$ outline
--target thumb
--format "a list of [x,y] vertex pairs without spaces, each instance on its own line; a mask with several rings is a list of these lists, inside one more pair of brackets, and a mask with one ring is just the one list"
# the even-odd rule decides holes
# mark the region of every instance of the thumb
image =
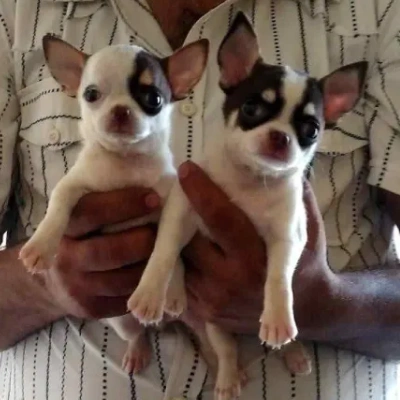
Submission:
[[179,178],[181,186],[197,214],[201,217],[209,230],[213,238],[220,246],[227,253],[245,256],[250,253],[256,254],[263,253],[264,246],[255,228],[243,211],[233,204],[225,192],[213,182],[207,174],[197,165],[191,162],[184,162],[179,169]]

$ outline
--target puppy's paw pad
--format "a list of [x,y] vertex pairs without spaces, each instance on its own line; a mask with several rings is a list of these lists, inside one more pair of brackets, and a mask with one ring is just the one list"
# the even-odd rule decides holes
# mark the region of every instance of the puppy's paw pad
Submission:
[[274,318],[264,312],[260,320],[261,326],[260,325],[259,337],[262,343],[265,343],[270,346],[274,348],[279,348],[283,345],[288,343],[293,340],[294,340],[297,335],[297,328],[294,322],[291,318],[287,318],[283,315]]
[[149,288],[139,286],[132,295],[128,301],[128,308],[131,312],[141,323],[146,324],[156,324],[160,322],[163,316],[164,306],[165,301],[159,290],[153,290]]

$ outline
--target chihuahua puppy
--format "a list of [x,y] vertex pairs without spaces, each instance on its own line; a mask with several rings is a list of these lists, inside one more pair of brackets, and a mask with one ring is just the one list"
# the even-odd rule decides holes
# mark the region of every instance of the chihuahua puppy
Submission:
[[[268,267],[265,285],[263,311],[261,315],[259,336],[262,342],[276,349],[296,339],[297,331],[293,309],[292,277],[307,240],[307,221],[303,198],[303,182],[306,168],[312,159],[325,126],[333,125],[344,114],[354,107],[360,96],[368,65],[363,62],[345,66],[318,80],[288,67],[265,64],[261,57],[256,37],[246,17],[240,12],[219,48],[220,86],[226,96],[223,106],[225,131],[221,139],[205,157],[201,165],[208,173],[229,195],[232,201],[245,211],[266,243]],[[162,214],[155,247],[140,283],[128,302],[129,308],[139,320],[146,323],[159,321],[163,311],[167,283],[181,251],[193,236],[198,227],[207,235],[207,230],[195,214],[178,183],[175,183]],[[232,336],[216,325],[206,324],[206,336],[218,359],[216,394],[217,400],[226,400],[238,397],[240,390],[240,376],[237,359],[237,346]],[[309,373],[311,368],[310,361],[301,343],[294,342],[285,349],[287,365],[295,373]]]
[[[169,145],[172,106],[175,101],[185,98],[200,79],[206,66],[208,54],[208,40],[201,40],[185,46],[167,58],[160,59],[135,46],[123,45],[109,46],[90,56],[76,49],[62,40],[47,34],[42,40],[46,61],[52,75],[62,87],[66,94],[78,97],[81,110],[80,132],[83,138],[83,147],[75,164],[53,189],[45,217],[33,235],[20,251],[20,258],[29,271],[38,272],[50,267],[68,223],[72,210],[82,196],[90,192],[103,192],[133,186],[152,188],[165,200],[176,174]],[[129,342],[123,365],[128,372],[137,372],[146,365],[150,357],[150,346],[146,338],[144,328],[130,315],[107,320],[124,340]],[[167,296],[170,301],[166,308],[173,315],[179,315],[186,306],[182,266],[178,265]],[[134,221],[130,221],[108,227],[104,231],[117,231],[157,221],[160,216],[155,214]]]

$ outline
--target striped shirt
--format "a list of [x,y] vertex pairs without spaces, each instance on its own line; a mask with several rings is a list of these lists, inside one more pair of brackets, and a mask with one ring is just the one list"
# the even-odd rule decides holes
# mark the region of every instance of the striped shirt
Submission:
[[[397,260],[393,224],[376,203],[376,187],[400,194],[400,156],[400,89],[400,0],[226,0],[223,4],[205,15],[190,29],[186,43],[206,36],[211,42],[211,57],[206,73],[192,94],[175,108],[172,144],[177,164],[187,159],[197,160],[222,130],[222,93],[218,87],[217,49],[237,10],[244,11],[254,26],[264,58],[270,63],[287,64],[320,77],[341,65],[363,60],[370,61],[366,93],[355,110],[342,119],[338,126],[324,135],[312,167],[311,179],[326,226],[329,265],[335,270],[371,268],[388,260]],[[145,0],[1,0],[0,8],[0,215],[11,236],[18,239],[31,235],[44,215],[52,189],[73,164],[81,147],[77,124],[80,118],[77,101],[63,94],[46,67],[41,46],[42,36],[51,31],[87,53],[92,53],[107,45],[123,43],[136,44],[159,56],[170,55],[171,49]],[[0,354],[0,400],[89,400],[139,399],[143,400],[212,399],[212,380],[194,342],[177,325],[151,335],[155,355],[148,369],[136,376],[128,376],[119,368],[125,345],[112,330],[100,323],[65,318],[34,334],[11,349]],[[311,343],[309,347],[315,368],[309,377],[296,377],[289,374],[278,357],[265,351],[254,337],[241,337],[241,348],[250,379],[240,398],[248,400],[263,399],[358,399],[391,400],[400,398],[399,366],[394,364]],[[18,220],[10,226],[10,214],[6,213],[10,199],[14,199],[18,210]]]

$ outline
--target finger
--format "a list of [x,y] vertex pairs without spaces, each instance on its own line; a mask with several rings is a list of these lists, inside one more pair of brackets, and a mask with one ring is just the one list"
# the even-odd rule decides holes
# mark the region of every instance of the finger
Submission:
[[249,287],[259,291],[262,287],[262,283],[265,278],[265,263],[263,258],[261,262],[254,258],[252,254],[248,254],[245,261],[239,260],[235,257],[226,257],[224,253],[213,243],[207,238],[198,233],[183,251],[183,257],[192,268],[186,275],[186,279],[190,285],[191,278],[194,285],[199,285],[201,281],[195,275],[194,270],[199,269],[202,276],[206,277],[209,281],[209,286],[218,285],[219,290],[228,290],[231,286],[236,291],[242,288],[244,292]]
[[204,271],[210,267],[214,270],[215,266],[219,265],[223,262],[225,257],[219,248],[207,238],[199,233],[197,233],[191,241],[183,250],[183,256],[191,260],[190,264],[193,265],[194,268],[199,267]]
[[325,249],[326,245],[325,242],[326,242],[325,235],[324,224],[321,213],[319,209],[316,197],[310,184],[306,179],[304,182],[304,195],[303,197],[307,215],[307,243],[306,248],[313,251],[317,251],[317,249]]
[[73,211],[67,232],[67,235],[71,237],[78,237],[101,228],[103,226],[141,217],[159,209],[161,202],[159,196],[153,190],[135,187],[101,193],[90,193],[82,197]]
[[179,167],[179,177],[182,188],[195,210],[203,220],[211,232],[211,235],[222,248],[227,252],[234,254],[246,255],[250,252],[258,252],[263,251],[263,244],[258,235],[256,230],[246,215],[235,205],[231,202],[226,193],[214,183],[200,167],[190,162],[186,162]]
[[81,274],[80,286],[85,289],[88,295],[113,297],[128,296],[133,293],[138,284],[146,264],[140,264],[105,272],[93,272]]
[[153,249],[156,235],[154,227],[144,226],[135,228],[122,232],[111,234],[95,236],[85,240],[63,239],[58,256],[58,263],[60,268],[76,268],[82,271],[105,271],[121,267],[123,265],[130,265],[145,261],[149,258]]

